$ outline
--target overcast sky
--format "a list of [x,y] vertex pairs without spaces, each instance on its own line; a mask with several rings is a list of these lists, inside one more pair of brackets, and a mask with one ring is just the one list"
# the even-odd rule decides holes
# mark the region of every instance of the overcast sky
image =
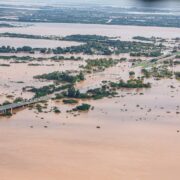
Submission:
[[123,7],[127,7],[132,6],[139,7],[143,6],[150,7],[165,7],[167,8],[180,7],[180,0],[0,0],[0,3],[6,3],[23,4],[27,4],[31,3],[36,4],[38,3],[52,5],[56,4],[69,3],[67,4],[74,3],[74,4],[81,3],[89,3],[94,4],[111,5]]

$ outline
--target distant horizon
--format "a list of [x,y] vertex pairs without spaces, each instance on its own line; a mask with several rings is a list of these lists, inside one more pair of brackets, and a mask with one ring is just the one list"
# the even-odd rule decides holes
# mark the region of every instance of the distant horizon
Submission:
[[82,4],[86,5],[87,4],[102,5],[107,6],[105,5],[120,7],[135,7],[139,8],[143,7],[152,8],[162,8],[173,9],[180,8],[180,2],[176,1],[162,0],[157,1],[153,0],[154,1],[146,0],[111,0],[109,3],[109,0],[50,0],[52,1],[46,0],[5,0],[7,1],[3,0],[0,3],[0,4],[15,5],[55,5],[67,4],[68,5],[70,4],[74,5],[78,4]]

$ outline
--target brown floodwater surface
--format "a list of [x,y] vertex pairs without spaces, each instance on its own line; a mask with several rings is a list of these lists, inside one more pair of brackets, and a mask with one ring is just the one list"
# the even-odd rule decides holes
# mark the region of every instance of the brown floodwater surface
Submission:
[[54,35],[63,36],[75,34],[92,34],[103,35],[113,37],[113,36],[117,37],[117,36],[122,38],[124,40],[131,40],[132,37],[137,36],[151,37],[152,36],[166,38],[174,38],[179,36],[180,32],[180,28],[157,27],[152,27],[132,26],[111,25],[84,24],[76,24],[68,23],[70,24],[46,23],[30,23],[33,25],[21,28],[2,28],[0,29],[0,33],[8,32],[15,33],[29,34],[38,35]]
[[82,43],[67,41],[60,41],[54,40],[34,39],[18,38],[1,37],[0,38],[0,46],[11,46],[16,48],[25,46],[29,46],[33,48],[49,48],[64,47],[77,46],[81,44]]
[[[77,105],[67,105],[63,104],[62,100],[55,101],[49,100],[47,104],[47,109],[43,109],[42,113],[37,112],[36,108],[25,108],[14,110],[12,117],[0,117],[0,180],[86,180],[180,180],[180,174],[180,82],[175,79],[165,79],[157,80],[150,78],[144,81],[152,83],[152,88],[148,89],[124,89],[118,90],[118,96],[113,98],[106,98],[99,100],[79,100],[78,104],[87,103],[95,107],[88,112],[81,112],[67,113],[67,110],[71,110]],[[30,56],[48,58],[42,61],[34,61],[27,63],[12,63],[13,60],[7,61],[1,60],[1,64],[9,64],[10,66],[0,66],[0,104],[6,100],[14,100],[7,97],[7,95],[12,95],[15,97],[21,96],[25,98],[31,98],[34,94],[26,92],[22,92],[22,88],[26,86],[32,86],[39,87],[54,83],[50,81],[43,81],[35,80],[33,76],[55,71],[80,70],[80,66],[85,64],[85,60],[77,61],[65,61],[55,62],[47,59],[53,55],[34,54]],[[147,36],[159,36],[167,38],[172,38],[178,36],[180,29],[174,28],[141,27],[129,26],[84,25],[76,24],[48,24],[38,23],[33,26],[21,28],[1,28],[0,32],[6,32],[48,35],[91,34],[96,34],[112,36],[120,36],[124,39],[131,39],[134,35]],[[129,79],[129,71],[134,71],[136,78],[141,75],[141,67],[132,67],[132,63],[127,61],[118,64],[103,71],[86,75],[86,80],[76,84],[76,87],[84,91],[90,88],[98,87],[103,80],[116,81],[122,79],[126,81]],[[94,59],[108,56],[91,56],[79,54],[85,59]],[[18,41],[13,40],[11,45],[19,45],[20,42],[25,43],[26,40],[21,39]],[[56,115],[51,109],[55,106],[60,109],[61,113]],[[126,53],[118,56],[110,56],[114,58],[129,57]],[[179,71],[180,66],[176,65],[173,70]],[[29,63],[39,64],[39,66],[28,66]],[[28,55],[22,53],[15,55],[20,56]],[[38,40],[39,45],[44,42]],[[33,40],[30,45],[36,44]],[[72,55],[66,55],[67,58]]]

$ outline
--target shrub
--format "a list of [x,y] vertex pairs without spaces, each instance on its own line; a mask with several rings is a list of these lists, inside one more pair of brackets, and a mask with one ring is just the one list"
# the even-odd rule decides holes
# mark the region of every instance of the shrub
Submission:
[[78,101],[73,99],[64,99],[63,102],[65,104],[74,104],[78,103]]
[[91,107],[91,105],[87,104],[83,104],[79,106],[77,106],[77,107],[72,110],[74,111],[89,111],[89,110]]

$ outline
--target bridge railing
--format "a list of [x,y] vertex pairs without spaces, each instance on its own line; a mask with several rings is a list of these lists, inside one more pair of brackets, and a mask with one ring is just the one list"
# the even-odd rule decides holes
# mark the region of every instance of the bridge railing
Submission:
[[49,100],[50,98],[50,96],[45,96],[47,97],[43,97],[32,99],[28,99],[30,100],[23,101],[16,103],[9,104],[0,106],[0,112],[11,109],[13,109],[24,106],[31,104],[37,103],[43,101]]

